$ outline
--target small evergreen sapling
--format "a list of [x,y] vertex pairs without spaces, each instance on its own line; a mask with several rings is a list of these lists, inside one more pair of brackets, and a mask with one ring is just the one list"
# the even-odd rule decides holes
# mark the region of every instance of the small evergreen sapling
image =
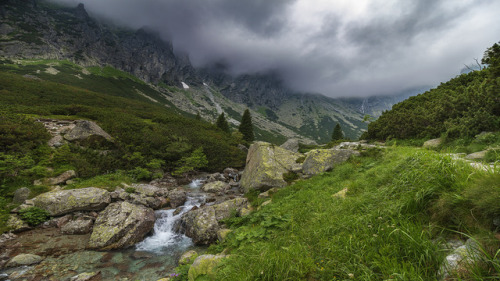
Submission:
[[246,109],[242,117],[240,125],[238,129],[242,134],[243,136],[243,140],[247,141],[248,142],[252,142],[254,139],[253,125],[252,124],[251,115],[249,109]]
[[343,133],[339,123],[337,123],[333,131],[332,136],[332,141],[340,140],[344,138]]
[[223,131],[227,133],[231,132],[230,131],[229,125],[227,121],[226,120],[224,113],[221,113],[218,118],[216,122],[216,126],[222,130]]

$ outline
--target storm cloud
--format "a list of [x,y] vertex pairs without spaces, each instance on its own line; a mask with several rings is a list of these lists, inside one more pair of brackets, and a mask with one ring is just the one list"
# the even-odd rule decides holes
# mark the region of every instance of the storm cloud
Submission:
[[75,6],[81,1],[92,16],[108,19],[120,25],[136,28],[147,26],[159,32],[164,39],[172,42],[176,51],[187,53],[194,67],[202,67],[217,63],[225,64],[229,72],[234,75],[271,71],[280,74],[288,86],[298,91],[315,92],[334,97],[380,95],[394,94],[413,88],[436,85],[457,75],[464,66],[481,58],[484,50],[500,40],[500,26],[498,19],[500,12],[500,1],[491,0],[318,0],[107,0],[53,0]]

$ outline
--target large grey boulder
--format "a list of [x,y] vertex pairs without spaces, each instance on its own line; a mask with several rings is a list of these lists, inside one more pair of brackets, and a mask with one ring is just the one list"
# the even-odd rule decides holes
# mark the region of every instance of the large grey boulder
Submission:
[[168,197],[170,205],[172,208],[176,208],[183,205],[186,201],[187,199],[187,195],[186,191],[181,188],[177,188],[179,189],[172,190],[169,194],[169,197]]
[[125,201],[110,204],[105,210],[101,212],[95,222],[91,236],[88,244],[89,248],[107,250],[129,247],[142,240],[146,234],[150,232],[154,226],[155,218],[154,211],[143,206],[135,205]]
[[109,192],[103,189],[93,187],[78,189],[70,190],[64,190],[44,193],[32,199],[35,206],[46,210],[53,216],[59,216],[77,211],[82,211],[103,210],[111,201]]
[[92,229],[93,221],[91,218],[79,218],[79,219],[71,221],[65,224],[61,227],[61,232],[64,234],[72,235],[79,234],[85,234],[90,233],[91,229]]
[[221,220],[229,218],[232,212],[239,212],[249,204],[246,198],[237,198],[231,200],[225,201],[221,203],[192,210],[182,215],[180,222],[177,227],[179,231],[184,232],[186,236],[192,238],[194,243],[198,245],[206,245],[215,242],[217,239],[217,233],[219,229],[219,223]]
[[281,147],[285,149],[289,150],[293,152],[298,152],[299,148],[299,140],[297,139],[288,139],[287,141],[280,146]]
[[99,137],[103,138],[108,141],[112,141],[112,137],[99,126],[95,122],[86,120],[78,120],[75,122],[75,126],[64,134],[64,139],[71,141],[82,141],[87,139],[90,137]]
[[346,161],[353,155],[357,155],[360,153],[352,150],[340,149],[318,149],[308,152],[306,158],[303,163],[302,168],[302,172],[306,175],[313,175],[327,171],[331,170],[335,166]]
[[245,193],[250,190],[257,189],[264,191],[273,187],[283,187],[287,185],[287,183],[283,178],[283,174],[289,171],[295,170],[300,164],[296,163],[296,160],[302,155],[265,142],[256,142],[250,146],[246,162],[246,166],[241,179],[240,184]]
[[75,177],[76,176],[76,172],[73,170],[69,170],[64,172],[58,176],[53,178],[49,178],[47,183],[51,185],[56,185],[64,183],[69,180]]

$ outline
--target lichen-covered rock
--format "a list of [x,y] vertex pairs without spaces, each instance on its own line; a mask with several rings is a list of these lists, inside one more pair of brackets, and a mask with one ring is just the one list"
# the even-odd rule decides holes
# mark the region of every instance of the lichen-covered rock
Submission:
[[70,278],[70,281],[97,281],[101,280],[101,272],[99,271],[95,272],[89,272],[81,273],[77,275]]
[[313,175],[327,171],[331,170],[334,166],[344,162],[348,160],[352,155],[357,155],[360,153],[352,150],[336,149],[315,149],[308,152],[305,160],[302,166],[302,172],[307,175]]
[[156,197],[165,196],[165,198],[168,194],[168,189],[164,188],[161,188],[153,185],[147,184],[135,184],[131,187],[135,188],[135,192],[149,197]]
[[219,229],[217,232],[217,237],[219,242],[223,242],[226,238],[229,233],[233,231],[231,229],[227,229],[225,228],[223,229]]
[[6,267],[14,267],[26,265],[31,265],[39,263],[43,260],[43,258],[37,255],[31,254],[19,254],[10,260],[6,265]]
[[154,225],[155,220],[154,211],[143,206],[135,205],[124,201],[110,204],[105,210],[101,212],[95,222],[89,242],[89,248],[109,250],[112,249],[125,248],[133,245],[143,239],[145,235],[151,231]]
[[197,210],[192,210],[182,215],[180,222],[178,225],[178,230],[185,233],[185,235],[191,238],[196,245],[206,245],[211,243],[215,241],[217,236],[217,231],[219,227],[217,222],[214,208],[211,206],[206,206],[206,207],[195,209]]
[[103,210],[111,201],[111,199],[108,191],[98,188],[90,187],[88,188],[70,190],[64,190],[44,193],[34,198],[33,201],[35,206],[46,210],[53,216],[58,216],[77,211]]
[[14,192],[14,194],[12,202],[15,203],[22,203],[29,198],[29,196],[31,192],[27,187],[23,187],[18,189]]
[[149,197],[143,194],[130,194],[130,202],[137,205],[141,205],[154,209],[158,209],[162,206],[163,202],[160,197]]
[[101,137],[108,141],[112,141],[112,137],[99,126],[95,122],[86,120],[78,120],[75,122],[75,126],[64,134],[64,139],[71,141],[82,141],[87,139],[90,137]]
[[479,160],[485,158],[485,157],[488,152],[488,150],[484,150],[482,151],[481,151],[469,154],[465,156],[466,159],[477,160]]
[[301,166],[295,161],[302,155],[265,142],[256,142],[250,146],[246,162],[246,166],[241,179],[240,184],[245,193],[254,189],[258,189],[263,191],[273,187],[283,187],[287,185],[286,181],[283,180],[283,174],[294,169],[295,166]]
[[169,199],[170,205],[172,208],[176,208],[183,205],[186,201],[187,199],[187,195],[186,191],[180,188],[173,190],[169,193]]
[[197,252],[193,250],[190,250],[190,251],[183,253],[180,258],[178,263],[181,265],[189,264],[194,261],[194,260],[197,256]]
[[68,180],[75,177],[76,176],[76,172],[73,170],[69,170],[64,172],[58,176],[53,178],[49,178],[47,181],[48,184],[52,185],[56,185],[65,183]]
[[71,221],[70,221],[62,226],[60,231],[64,234],[72,235],[81,234],[85,234],[90,233],[93,223],[92,219],[88,218],[83,218]]
[[13,214],[11,214],[7,222],[7,226],[11,231],[16,232],[20,232],[25,231],[31,229],[31,227],[18,216]]
[[473,266],[475,262],[480,262],[481,256],[483,255],[479,245],[475,240],[469,239],[464,243],[457,243],[456,247],[446,258],[439,271],[440,275],[445,279],[451,274],[455,272],[466,271],[469,267]]
[[287,141],[280,146],[281,147],[285,149],[289,150],[293,152],[298,152],[299,148],[299,140],[297,139],[288,139]]
[[205,192],[215,193],[222,192],[223,192],[231,187],[226,183],[222,181],[213,181],[215,182],[210,182],[205,184],[201,189]]
[[225,255],[202,255],[197,257],[189,269],[188,274],[188,281],[195,281],[199,276],[206,275],[210,278],[214,277],[215,273],[214,268],[219,264],[220,260],[226,257]]

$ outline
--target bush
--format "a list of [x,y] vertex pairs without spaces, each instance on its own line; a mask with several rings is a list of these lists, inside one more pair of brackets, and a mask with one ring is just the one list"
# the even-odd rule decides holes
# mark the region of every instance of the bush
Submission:
[[48,220],[50,216],[49,212],[43,209],[36,207],[30,207],[19,211],[19,214],[23,220],[29,224],[31,226],[36,226]]

